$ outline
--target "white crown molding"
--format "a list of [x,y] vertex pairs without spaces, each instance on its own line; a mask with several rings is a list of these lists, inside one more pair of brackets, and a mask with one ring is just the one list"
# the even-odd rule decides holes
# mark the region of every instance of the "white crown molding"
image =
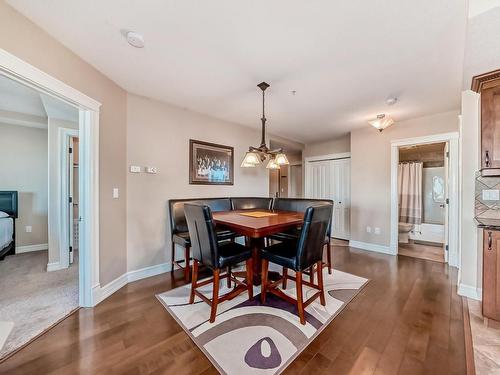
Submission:
[[37,244],[22,246],[16,246],[15,251],[16,254],[31,252],[36,251],[48,250],[48,243],[43,243],[45,244]]

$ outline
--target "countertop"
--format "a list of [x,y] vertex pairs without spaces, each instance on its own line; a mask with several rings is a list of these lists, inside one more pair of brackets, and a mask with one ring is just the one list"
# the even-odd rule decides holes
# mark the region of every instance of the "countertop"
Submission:
[[499,219],[477,218],[476,216],[475,220],[478,225],[479,228],[489,229],[500,230],[500,219]]

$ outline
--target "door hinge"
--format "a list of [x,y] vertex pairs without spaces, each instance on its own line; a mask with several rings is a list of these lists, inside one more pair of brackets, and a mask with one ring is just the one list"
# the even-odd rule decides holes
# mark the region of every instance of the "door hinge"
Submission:
[[449,251],[449,245],[446,245],[445,248],[446,251]]
[[70,147],[69,150],[70,155],[73,151],[73,148]]
[[70,253],[74,251],[73,250],[72,246],[69,246],[69,251]]
[[446,157],[449,158],[449,151],[446,152]]
[[69,197],[69,203],[72,203],[73,201],[72,197]]
[[446,198],[446,204],[449,205],[449,198]]

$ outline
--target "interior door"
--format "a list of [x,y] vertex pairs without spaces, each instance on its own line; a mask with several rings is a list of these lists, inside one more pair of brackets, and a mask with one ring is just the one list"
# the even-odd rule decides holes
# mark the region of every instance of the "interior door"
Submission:
[[74,147],[73,137],[69,138],[68,162],[67,166],[68,170],[68,185],[69,203],[68,201],[69,208],[69,212],[67,225],[69,230],[67,232],[69,236],[69,263],[72,264],[74,260],[74,256],[73,252],[74,246],[74,234],[73,221],[74,213],[73,208],[74,174],[74,155],[73,151]]
[[448,263],[449,255],[449,205],[449,182],[448,184],[449,178],[449,145],[448,141],[445,145],[444,166],[444,173],[445,201],[443,205],[443,209],[445,210],[444,218],[445,216],[444,225],[444,254],[445,262]]
[[331,199],[331,182],[330,173],[331,163],[327,160],[319,161],[309,162],[307,174],[306,189],[306,195],[308,198],[323,199]]
[[334,202],[332,225],[332,237],[346,240],[350,239],[350,159],[337,159],[330,161],[331,165],[331,198]]

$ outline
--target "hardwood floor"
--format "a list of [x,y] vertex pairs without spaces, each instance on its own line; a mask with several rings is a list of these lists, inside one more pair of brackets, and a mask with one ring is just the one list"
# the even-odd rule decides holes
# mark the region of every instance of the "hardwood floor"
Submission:
[[[396,257],[339,246],[333,248],[334,268],[372,279],[367,286],[301,354],[286,370],[285,374],[466,374],[462,300],[456,293],[456,271],[444,264],[407,257]],[[175,274],[176,281],[169,275],[162,275],[129,284],[93,309],[81,309],[54,328],[0,365],[0,374],[177,374],[217,374],[216,370],[155,298],[156,294],[183,284],[183,275],[181,271]]]
[[409,244],[402,243],[398,243],[398,254],[411,257],[422,259],[430,260],[443,263],[445,262],[444,251],[443,246],[439,246],[429,245],[417,243],[407,243]]

